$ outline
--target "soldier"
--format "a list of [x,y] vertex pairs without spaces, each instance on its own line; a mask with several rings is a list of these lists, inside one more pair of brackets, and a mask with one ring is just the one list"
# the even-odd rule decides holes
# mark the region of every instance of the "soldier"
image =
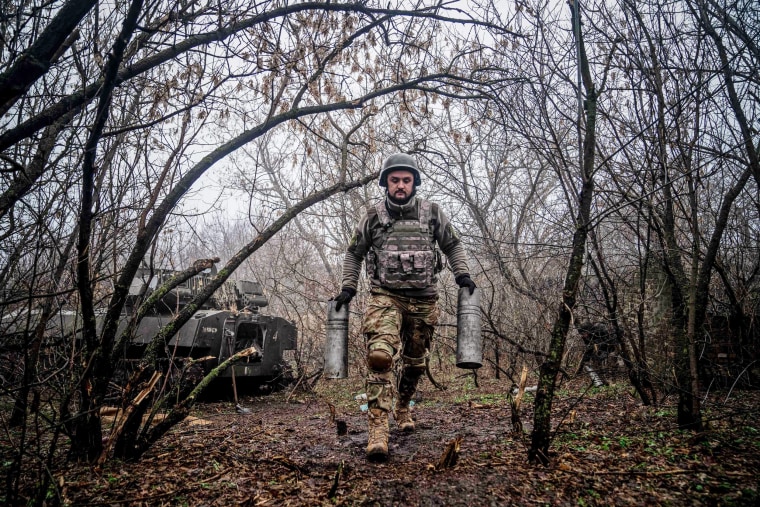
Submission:
[[416,189],[422,182],[416,159],[407,154],[397,153],[385,158],[379,178],[379,185],[387,189],[385,198],[368,207],[357,225],[345,257],[341,293],[334,298],[337,311],[342,304],[348,304],[356,294],[361,263],[365,260],[371,291],[362,324],[367,350],[368,443],[366,453],[370,460],[383,461],[388,457],[389,412],[392,408],[394,395],[393,367],[400,359],[402,366],[400,377],[395,387],[398,395],[393,416],[400,430],[411,433],[415,428],[410,403],[420,377],[425,371],[431,341],[438,316],[436,277],[443,267],[440,250],[446,255],[458,286],[468,288],[471,294],[476,287],[469,274],[466,254],[457,232],[437,204],[416,197]]

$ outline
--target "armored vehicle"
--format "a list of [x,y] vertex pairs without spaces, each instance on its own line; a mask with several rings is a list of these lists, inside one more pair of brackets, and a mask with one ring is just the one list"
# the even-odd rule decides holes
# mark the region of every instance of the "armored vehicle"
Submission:
[[[297,332],[294,323],[283,318],[261,314],[261,309],[268,305],[260,284],[252,281],[241,280],[225,283],[165,345],[162,363],[168,365],[170,358],[176,364],[187,358],[198,359],[205,358],[193,365],[193,376],[207,373],[238,351],[253,347],[259,352],[225,369],[206,393],[213,395],[214,391],[229,394],[233,378],[236,389],[242,392],[266,391],[285,385],[292,381],[288,353],[297,348]],[[116,384],[127,380],[133,367],[142,356],[147,346],[160,330],[164,326],[208,284],[215,273],[213,269],[198,274],[170,291],[150,309],[140,322],[131,341],[122,352],[122,359],[115,373]],[[23,355],[40,312],[5,312],[0,321],[0,385],[9,385],[22,379]],[[51,360],[69,355],[52,349],[67,346],[67,336],[80,336],[81,316],[77,311],[61,309],[47,322],[46,339],[41,352],[43,356],[49,355]],[[119,334],[126,329],[142,301],[177,272],[169,270],[155,270],[141,269],[133,280],[125,308],[119,324]],[[103,322],[103,315],[97,315],[96,321],[99,328]]]
[[[297,331],[294,323],[281,317],[264,315],[259,310],[269,304],[259,283],[244,280],[225,283],[193,316],[166,345],[167,358],[210,358],[201,362],[206,373],[238,351],[254,346],[258,353],[227,368],[219,377],[219,382],[234,376],[238,388],[243,390],[255,387],[275,387],[288,383],[292,378],[285,353],[297,348]],[[210,280],[215,272],[198,274],[173,289],[154,305],[151,312],[142,319],[126,352],[128,360],[139,358],[152,339]],[[130,288],[123,327],[136,310],[137,302],[174,275],[175,271],[163,270],[150,272],[145,269],[138,272]]]

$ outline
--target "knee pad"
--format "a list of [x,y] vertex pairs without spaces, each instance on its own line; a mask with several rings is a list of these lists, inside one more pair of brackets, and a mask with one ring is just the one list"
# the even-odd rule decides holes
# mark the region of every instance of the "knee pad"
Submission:
[[369,347],[367,355],[367,363],[369,370],[377,372],[385,372],[390,371],[393,365],[393,361],[394,349],[386,343],[379,342],[371,344]]

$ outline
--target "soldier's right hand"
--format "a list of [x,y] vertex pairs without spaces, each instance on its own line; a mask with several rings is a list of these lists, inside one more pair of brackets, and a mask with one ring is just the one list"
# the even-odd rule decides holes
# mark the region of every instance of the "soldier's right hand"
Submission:
[[356,290],[350,287],[343,287],[340,293],[335,297],[332,300],[336,301],[335,310],[339,311],[342,305],[350,303],[350,302],[356,294]]

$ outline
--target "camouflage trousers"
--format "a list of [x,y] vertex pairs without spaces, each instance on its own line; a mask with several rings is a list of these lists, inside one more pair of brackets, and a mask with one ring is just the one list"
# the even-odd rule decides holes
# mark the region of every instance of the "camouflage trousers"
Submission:
[[[425,371],[427,358],[435,326],[438,320],[437,296],[418,298],[400,296],[375,289],[370,296],[362,322],[362,331],[366,339],[368,359],[368,373],[366,381],[366,388],[369,408],[378,408],[388,412],[392,409],[394,392],[398,393],[398,406],[407,407],[415,391],[419,379]],[[378,350],[386,352],[392,357],[392,366],[382,371],[372,368],[371,353]],[[393,377],[400,361],[401,370],[398,380]]]

